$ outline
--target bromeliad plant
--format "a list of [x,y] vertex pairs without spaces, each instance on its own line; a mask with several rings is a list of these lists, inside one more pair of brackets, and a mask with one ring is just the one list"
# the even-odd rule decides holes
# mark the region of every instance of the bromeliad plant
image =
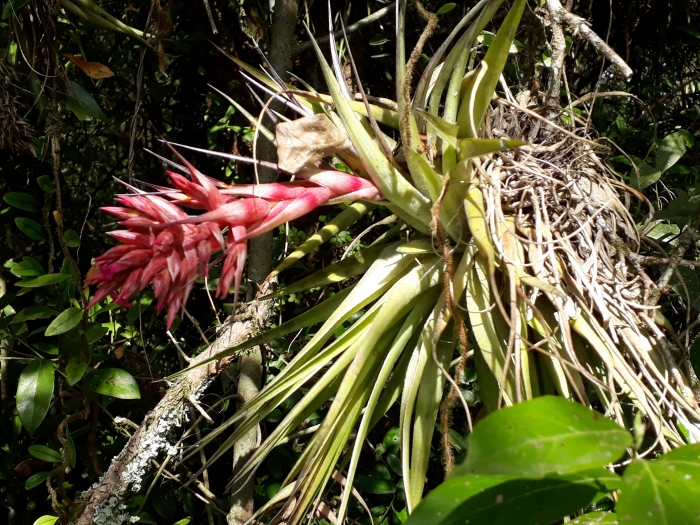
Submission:
[[[225,444],[210,457],[208,466],[285,400],[315,379],[312,386],[236,474],[233,483],[250,477],[270,451],[324,404],[328,410],[279,492],[259,513],[282,506],[277,519],[298,524],[324,497],[327,481],[339,474],[346,479],[336,517],[341,524],[346,516],[363,444],[368,433],[394,403],[399,402],[402,475],[409,513],[422,498],[436,417],[443,423],[445,467],[450,468],[449,413],[460,393],[448,373],[456,353],[459,371],[472,354],[486,411],[547,394],[556,394],[602,410],[626,428],[649,427],[650,447],[666,450],[698,438],[693,422],[700,414],[685,371],[672,354],[674,334],[655,306],[658,299],[635,255],[642,245],[636,227],[618,193],[637,194],[617,181],[595,154],[596,144],[523,109],[503,82],[503,96],[491,105],[527,0],[515,0],[483,59],[470,71],[474,42],[501,6],[503,0],[482,0],[469,12],[434,55],[412,93],[411,80],[425,37],[407,61],[403,41],[404,2],[397,7],[397,103],[351,97],[332,44],[332,67],[315,47],[330,94],[296,90],[234,59],[255,83],[273,92],[303,117],[276,128],[281,167],[303,180],[272,185],[228,186],[212,181],[185,162],[192,180],[171,173],[176,190],[156,189],[160,196],[138,191],[118,199],[127,208],[109,208],[128,230],[112,234],[124,243],[97,260],[98,300],[111,293],[124,305],[136,291],[153,282],[161,308],[168,304],[169,322],[185,303],[196,275],[206,275],[211,256],[218,251],[225,262],[218,294],[224,297],[233,281],[238,291],[248,239],[328,202],[357,200],[283,262],[275,274],[366,214],[380,200],[402,223],[368,247],[310,277],[276,292],[274,297],[360,275],[359,282],[297,318],[212,358],[217,359],[323,321],[322,326],[278,376],[231,418],[196,445],[200,447],[229,431]],[[355,174],[344,174],[321,160],[336,154]],[[285,137],[300,135],[297,150],[318,142],[317,148],[298,154]],[[425,38],[435,26],[435,17],[415,3],[428,22]],[[378,125],[398,129],[400,145]],[[205,208],[201,215],[188,215],[181,206]],[[251,117],[260,132],[273,141],[275,136]],[[356,320],[339,336],[336,330],[353,316]],[[327,138],[340,132],[348,141]],[[446,397],[442,395],[447,380],[452,384]]]

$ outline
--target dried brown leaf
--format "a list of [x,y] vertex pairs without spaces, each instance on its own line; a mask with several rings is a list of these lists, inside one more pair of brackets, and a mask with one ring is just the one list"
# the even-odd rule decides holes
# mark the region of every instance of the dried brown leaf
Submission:
[[70,54],[63,53],[64,58],[65,57],[88,76],[94,79],[100,79],[113,77],[114,73],[106,66],[98,62],[87,62]]
[[276,134],[278,161],[280,169],[293,173],[317,161],[343,151],[351,149],[352,145],[346,134],[334,125],[330,119],[324,114],[318,114],[311,117],[305,117],[289,122],[280,122],[276,127]]

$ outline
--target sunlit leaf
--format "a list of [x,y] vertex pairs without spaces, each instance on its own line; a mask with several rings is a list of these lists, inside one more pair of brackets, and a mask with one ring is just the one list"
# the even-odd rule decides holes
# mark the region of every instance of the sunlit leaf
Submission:
[[627,468],[623,476],[620,494],[616,511],[622,523],[629,522],[638,525],[697,523],[700,516],[700,444],[692,444],[675,449],[653,461],[639,459],[632,462]]
[[16,398],[19,417],[25,429],[31,434],[36,430],[47,414],[53,394],[54,380],[54,365],[46,359],[36,358],[22,372],[19,379]]
[[83,315],[83,310],[80,308],[70,307],[59,314],[49,325],[46,330],[45,335],[46,337],[59,335],[69,331],[79,324]]
[[70,275],[62,273],[56,274],[49,274],[41,275],[35,278],[30,280],[18,282],[14,284],[19,287],[30,288],[37,288],[50,285],[59,283],[64,281],[70,277]]
[[551,472],[564,473],[605,465],[619,459],[632,441],[631,434],[603,415],[579,404],[555,396],[545,396],[497,411],[477,425],[469,438],[468,454],[464,463],[454,468],[452,475],[481,474],[531,476],[541,476]]
[[87,375],[84,383],[86,388],[97,393],[123,399],[140,399],[140,392],[134,377],[124,370],[114,368],[96,369]]

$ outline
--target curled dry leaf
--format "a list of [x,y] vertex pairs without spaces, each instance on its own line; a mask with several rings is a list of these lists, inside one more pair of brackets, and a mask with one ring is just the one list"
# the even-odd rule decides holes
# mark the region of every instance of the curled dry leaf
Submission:
[[311,117],[306,117],[288,122],[280,122],[276,127],[276,133],[278,160],[278,165],[281,169],[291,173],[295,173],[304,167],[324,158],[352,148],[352,144],[345,132],[336,127],[325,114],[318,114]]
[[66,54],[62,54],[71,62],[88,76],[94,79],[100,79],[112,77],[114,74],[108,67],[98,62],[87,62],[70,54]]

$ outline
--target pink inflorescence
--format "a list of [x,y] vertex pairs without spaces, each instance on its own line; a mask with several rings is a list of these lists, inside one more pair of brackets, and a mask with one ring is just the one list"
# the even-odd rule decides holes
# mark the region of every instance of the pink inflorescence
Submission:
[[[154,287],[158,313],[166,306],[168,311],[167,326],[171,326],[176,315],[183,309],[197,277],[207,275],[212,254],[222,252],[224,261],[216,295],[225,299],[232,284],[235,288],[234,303],[237,302],[247,250],[247,240],[306,214],[322,204],[356,200],[379,200],[381,196],[375,186],[367,180],[341,172],[329,170],[305,169],[295,175],[301,179],[293,182],[252,185],[228,185],[205,176],[180,156],[190,173],[191,180],[177,173],[169,172],[174,188],[159,188],[159,194],[147,193],[131,187],[133,194],[117,197],[116,201],[123,207],[104,207],[100,209],[121,219],[119,223],[124,229],[108,233],[122,242],[95,259],[95,270],[86,281],[99,287],[88,308],[111,295],[121,307],[131,307],[131,297],[151,283]],[[181,207],[204,209],[203,213],[196,215],[187,214]]]

